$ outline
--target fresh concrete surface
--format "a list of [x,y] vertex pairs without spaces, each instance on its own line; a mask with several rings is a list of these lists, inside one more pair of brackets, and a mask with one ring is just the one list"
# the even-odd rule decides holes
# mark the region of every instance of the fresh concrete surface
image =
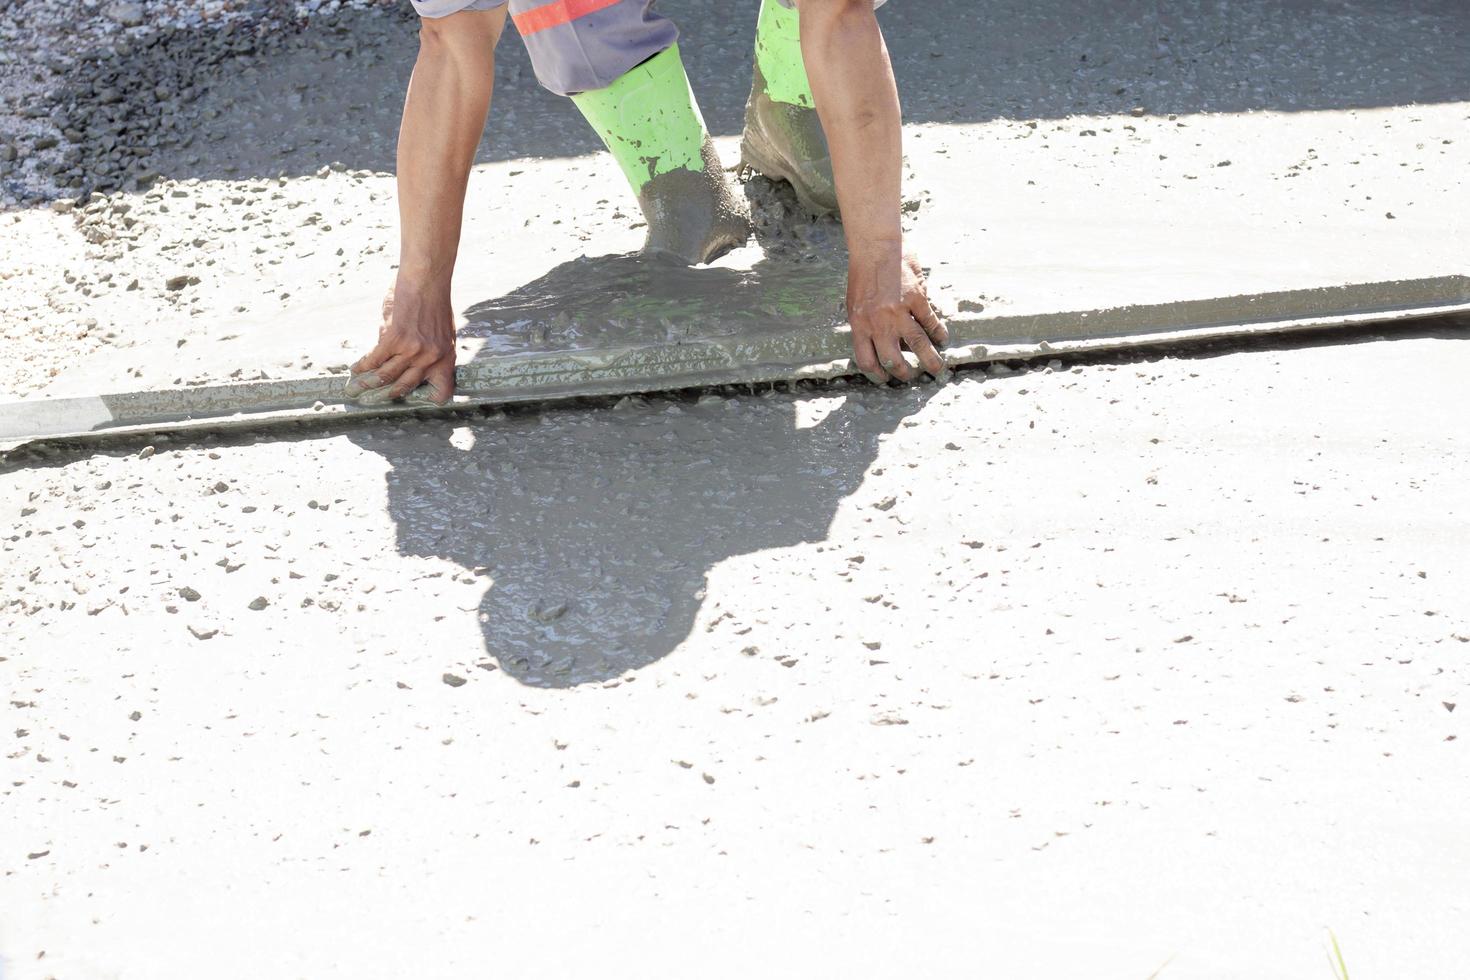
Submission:
[[1454,977],[1464,959],[1467,657],[1470,466],[1462,418],[1470,350],[1461,339],[1427,338],[958,379],[947,387],[883,391],[867,388],[497,416],[470,424],[427,422],[284,440],[217,441],[50,460],[4,475],[5,498],[24,507],[4,560],[10,745],[0,937],[10,976],[527,976],[1064,975],[1162,977],[1325,977],[1325,929],[1342,937],[1355,977]]
[[[1329,977],[1327,930],[1340,937],[1353,978],[1454,977],[1464,973],[1470,533],[1464,324],[1437,324],[1398,339],[1214,349],[1207,357],[1063,361],[1028,372],[961,373],[949,385],[879,391],[864,384],[338,428],[307,435],[158,441],[102,451],[31,450],[0,462],[5,780],[0,786],[0,960],[6,977],[1088,976]],[[885,6],[912,123],[906,195],[912,240],[953,313],[981,304],[987,314],[1196,299],[1243,292],[1465,273],[1466,9],[1455,2]],[[195,162],[165,166],[161,194],[121,195],[76,216],[43,210],[0,216],[12,395],[96,392],[321,374],[367,345],[393,257],[392,187],[379,154],[401,74],[329,58],[280,65],[325,96],[318,128],[260,111],[268,83],[248,78],[200,126]],[[475,179],[457,305],[466,312],[642,238],[610,163],[587,153],[563,108],[513,80],[520,55],[508,38],[501,91],[516,123],[495,123]],[[670,3],[723,150],[737,124],[747,27],[735,4]],[[272,134],[298,134],[297,156],[272,156]]]

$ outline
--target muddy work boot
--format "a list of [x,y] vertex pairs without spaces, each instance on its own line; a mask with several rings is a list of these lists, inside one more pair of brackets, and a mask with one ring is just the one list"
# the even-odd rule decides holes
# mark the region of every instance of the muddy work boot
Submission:
[[571,99],[601,137],[623,171],[638,200],[648,226],[645,250],[670,254],[690,264],[708,262],[747,241],[750,226],[747,205],[732,192],[689,85],[676,44],[628,72],[603,89],[575,94]]
[[838,204],[827,142],[819,121],[801,53],[798,12],[774,0],[763,0],[757,28],[753,85],[747,105],[741,149],[742,165],[771,178],[790,182],[801,204],[814,214],[837,214]]

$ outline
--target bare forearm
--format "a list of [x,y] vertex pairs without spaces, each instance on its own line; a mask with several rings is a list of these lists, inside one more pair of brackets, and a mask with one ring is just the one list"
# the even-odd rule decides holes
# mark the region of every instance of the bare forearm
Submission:
[[398,182],[401,228],[400,268],[385,300],[377,345],[354,365],[346,393],[351,397],[405,398],[422,387],[431,400],[444,405],[453,395],[455,382],[456,324],[450,292],[468,177],[488,111],[493,83],[494,50],[507,15],[504,6],[488,11],[466,11],[421,23],[420,51],[406,99],[398,146]]
[[468,176],[487,116],[493,88],[494,47],[499,25],[490,36],[488,27],[447,35],[446,27],[425,28],[405,104],[397,151],[401,233],[400,276],[426,288],[448,288],[458,248]]
[[931,306],[918,259],[904,254],[900,209],[902,167],[901,112],[894,74],[870,0],[798,0],[802,55],[831,155],[838,200],[849,249],[847,308],[856,365],[871,381],[882,384],[893,378],[909,382],[917,376],[902,354],[905,348],[916,356],[923,369],[938,378],[945,372],[945,362],[934,347],[948,342],[947,328]]
[[900,200],[901,186],[901,114],[897,89],[886,48],[870,0],[800,0],[802,54],[832,158],[835,181],[849,248],[854,256],[901,250]]

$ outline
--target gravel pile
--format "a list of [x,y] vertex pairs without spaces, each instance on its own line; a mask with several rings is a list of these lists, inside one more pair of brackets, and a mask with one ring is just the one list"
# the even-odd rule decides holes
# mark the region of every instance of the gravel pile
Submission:
[[0,207],[37,204],[60,198],[83,199],[92,193],[144,187],[157,177],[150,162],[158,151],[186,149],[194,139],[192,122],[197,101],[223,75],[252,65],[281,46],[304,43],[304,27],[326,25],[348,13],[376,7],[386,16],[412,17],[411,7],[398,0],[91,0],[0,0]]

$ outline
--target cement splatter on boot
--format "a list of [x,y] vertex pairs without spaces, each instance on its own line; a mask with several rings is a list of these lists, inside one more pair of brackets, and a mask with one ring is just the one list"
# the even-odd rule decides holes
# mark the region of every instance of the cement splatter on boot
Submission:
[[706,136],[701,151],[703,170],[677,169],[658,174],[647,181],[639,192],[639,203],[648,225],[645,250],[674,256],[689,264],[706,263],[746,243],[750,232],[750,218],[747,203],[734,195],[711,140]]
[[838,207],[829,149],[819,120],[801,48],[799,14],[790,0],[762,0],[756,30],[753,84],[746,110],[742,150],[742,164],[768,177],[790,182],[802,206],[816,215],[837,214]]
[[747,241],[750,227],[748,209],[732,192],[691,89],[677,43],[620,76],[604,88],[573,94],[572,101],[602,138],[636,194],[648,225],[646,249],[676,257],[689,264],[706,262]]
[[794,189],[801,204],[814,214],[838,214],[838,204],[829,149],[815,108],[779,101],[769,98],[766,81],[760,69],[756,65],[752,89],[747,104],[741,148],[741,164],[770,178],[788,181]]

